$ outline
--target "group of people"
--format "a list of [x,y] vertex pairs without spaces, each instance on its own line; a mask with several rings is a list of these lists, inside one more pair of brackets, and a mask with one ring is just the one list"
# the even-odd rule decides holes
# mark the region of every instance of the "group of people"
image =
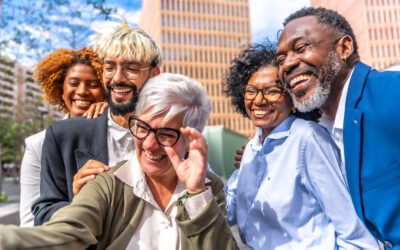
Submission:
[[400,249],[400,135],[397,131],[400,119],[395,110],[400,104],[400,99],[395,96],[400,86],[400,72],[377,72],[359,61],[356,39],[348,22],[336,12],[322,8],[303,8],[287,17],[277,46],[269,44],[250,45],[234,59],[223,84],[236,110],[252,121],[258,130],[244,150],[240,165],[225,185],[220,179],[208,170],[207,143],[201,134],[211,110],[210,100],[203,86],[194,80],[178,74],[160,73],[161,51],[156,42],[139,28],[129,27],[126,22],[101,29],[91,37],[91,49],[55,51],[37,65],[34,76],[41,86],[48,101],[68,113],[63,121],[50,125],[46,130],[27,139],[21,175],[21,226],[0,226],[0,249],[68,249],[72,247],[80,249],[238,249],[230,227],[237,224],[241,240],[252,249],[380,249],[379,242],[387,249]]

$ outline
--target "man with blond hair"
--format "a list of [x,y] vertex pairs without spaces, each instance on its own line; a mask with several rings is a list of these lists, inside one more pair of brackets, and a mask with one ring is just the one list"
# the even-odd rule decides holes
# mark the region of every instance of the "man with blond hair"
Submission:
[[103,61],[103,84],[105,95],[109,104],[109,110],[96,120],[89,120],[82,118],[64,120],[48,127],[43,148],[42,161],[40,196],[33,206],[32,211],[35,216],[35,225],[40,225],[49,220],[56,210],[69,204],[74,196],[87,181],[94,179],[96,175],[107,170],[119,162],[129,159],[134,153],[133,139],[129,133],[128,126],[128,120],[135,108],[138,98],[138,92],[149,79],[159,74],[162,60],[160,47],[140,28],[130,27],[124,19],[122,23],[108,22],[97,33],[90,37],[91,44]]

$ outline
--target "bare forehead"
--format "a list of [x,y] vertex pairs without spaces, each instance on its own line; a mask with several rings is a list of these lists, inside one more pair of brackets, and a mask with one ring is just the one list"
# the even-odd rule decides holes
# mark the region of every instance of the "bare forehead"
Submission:
[[280,37],[278,47],[278,51],[281,46],[302,38],[311,38],[317,36],[325,36],[331,33],[326,25],[319,23],[317,17],[313,16],[306,16],[304,17],[296,18],[287,23]]

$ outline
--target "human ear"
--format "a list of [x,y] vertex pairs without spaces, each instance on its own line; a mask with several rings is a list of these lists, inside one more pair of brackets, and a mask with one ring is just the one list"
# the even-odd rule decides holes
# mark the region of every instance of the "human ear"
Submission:
[[346,62],[347,59],[353,54],[354,50],[354,46],[352,37],[348,35],[346,35],[339,39],[339,40],[337,43],[336,52],[337,50],[338,55],[342,60]]
[[158,66],[151,68],[150,75],[149,79],[150,78],[151,78],[156,76],[160,74],[160,68]]

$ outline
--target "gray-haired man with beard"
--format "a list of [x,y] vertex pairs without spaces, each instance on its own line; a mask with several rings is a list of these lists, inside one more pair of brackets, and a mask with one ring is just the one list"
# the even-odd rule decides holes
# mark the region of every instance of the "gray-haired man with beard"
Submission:
[[400,72],[379,72],[360,62],[358,56],[356,39],[350,26],[346,20],[336,12],[322,8],[304,8],[294,13],[287,18],[284,24],[284,29],[280,38],[277,51],[277,61],[279,65],[279,79],[285,83],[288,91],[292,96],[296,108],[303,112],[319,108],[324,112],[320,123],[326,126],[340,149],[346,167],[342,170],[346,175],[349,188],[356,212],[372,234],[382,242],[388,248],[400,250],[400,133],[398,129],[400,125],[400,115],[398,111],[400,104]]
[[106,171],[109,167],[128,159],[134,152],[133,139],[128,130],[128,120],[135,108],[138,96],[138,92],[149,78],[156,76],[160,73],[161,57],[161,49],[142,29],[130,27],[124,20],[121,24],[110,22],[92,37],[92,44],[94,49],[103,60],[103,82],[104,90],[110,109],[97,119],[89,120],[82,118],[64,120],[48,127],[43,148],[41,178],[40,197],[35,203],[32,208],[35,218],[35,225],[40,225],[49,220],[53,213],[60,208],[69,204],[73,197],[88,180],[94,179],[96,174]]

